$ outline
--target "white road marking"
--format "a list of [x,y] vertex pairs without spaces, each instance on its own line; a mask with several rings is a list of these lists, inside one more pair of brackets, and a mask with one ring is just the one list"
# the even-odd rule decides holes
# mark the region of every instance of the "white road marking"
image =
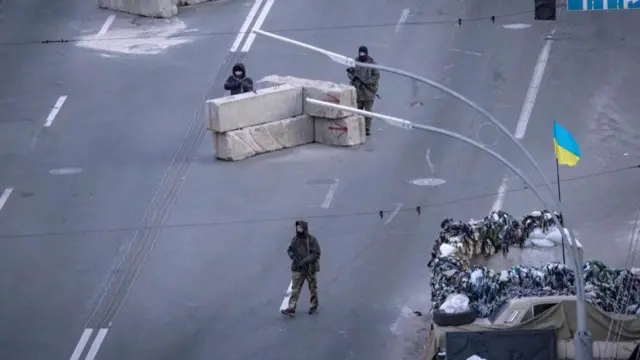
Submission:
[[478,56],[482,56],[482,54],[477,52],[470,51],[453,48],[449,50],[452,51],[462,53],[470,55]]
[[292,280],[289,285],[285,296],[281,304],[280,309],[281,311],[286,309],[288,308],[288,304],[291,296],[292,290]]
[[13,188],[6,188],[0,197],[0,209],[1,211],[9,198],[13,190]]
[[[273,5],[275,0],[267,0],[267,1],[256,21],[253,27],[253,30],[259,30],[263,24],[270,10]],[[244,52],[248,52],[254,41],[256,37],[256,34],[252,32],[249,35],[241,51]]]
[[[556,32],[553,29],[551,33],[547,38],[538,58],[532,77],[519,118],[514,136],[519,140],[524,137],[536,99],[544,73],[550,55],[552,38],[550,37]],[[508,190],[508,177],[506,174],[502,180],[500,185],[497,191],[497,195],[492,207],[492,211],[497,211],[502,209],[505,197]]]
[[384,225],[387,225],[392,222],[402,208],[403,204],[404,203],[398,203],[396,207],[390,215],[388,219],[384,222]]
[[108,330],[107,328],[101,328],[98,332],[98,333],[85,359],[86,360],[94,360],[105,337],[106,337]]
[[431,148],[427,149],[425,157],[431,172],[434,173],[435,173],[435,169],[434,165],[431,160],[430,157],[430,149]]
[[76,346],[70,358],[70,360],[79,360],[82,353],[87,343],[88,342],[93,331],[93,329],[84,329],[84,330],[79,341]]
[[59,97],[53,108],[49,114],[43,127],[47,127],[51,126],[61,108],[65,102],[68,96],[64,95]]
[[77,174],[83,171],[79,168],[67,167],[68,168],[64,168],[52,169],[48,172],[53,175],[68,175]]
[[329,186],[329,189],[327,193],[324,201],[322,205],[322,208],[329,208],[331,204],[333,198],[339,184],[339,180],[335,178],[335,182]]
[[446,180],[438,178],[421,178],[417,179],[411,180],[412,185],[423,186],[428,186],[430,187],[442,185],[446,183]]
[[231,53],[237,51],[250,25],[257,13],[264,0],[255,0],[254,4],[241,27],[239,32],[235,40],[230,49]]
[[[94,360],[107,334],[108,330],[106,327],[99,329],[95,338],[92,343],[84,360]],[[83,332],[80,339],[77,344],[69,360],[79,360],[81,357],[90,339],[94,329],[86,328]]]
[[397,23],[395,30],[395,34],[399,32],[406,21],[410,13],[410,9],[409,8],[405,8],[402,12],[400,18]]
[[508,177],[505,175],[503,178],[497,191],[497,196],[492,206],[491,212],[492,211],[500,211],[503,205],[505,196],[508,189]]
[[518,140],[524,137],[537,96],[544,73],[549,57],[551,49],[552,39],[547,38],[538,58],[532,77],[518,121],[515,136]]
[[513,23],[511,24],[507,24],[503,25],[503,28],[508,29],[523,29],[531,27],[531,25],[522,23]]
[[109,29],[115,19],[116,15],[114,14],[112,14],[108,16],[108,17],[96,36],[97,37],[104,36]]

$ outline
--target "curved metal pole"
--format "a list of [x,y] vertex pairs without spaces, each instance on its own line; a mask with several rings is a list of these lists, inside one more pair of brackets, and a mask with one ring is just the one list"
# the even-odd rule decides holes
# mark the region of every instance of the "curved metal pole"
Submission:
[[[434,132],[459,140],[482,150],[497,159],[515,173],[529,186],[536,196],[550,213],[557,227],[563,230],[563,227],[553,211],[549,203],[541,196],[539,192],[532,187],[532,183],[527,179],[523,173],[501,155],[472,139],[451,131],[428,125],[420,124],[394,117],[377,113],[366,111],[315,99],[308,98],[304,100],[309,103],[328,107],[364,116],[377,118],[383,120],[392,126],[398,127],[407,130],[418,129],[430,132]],[[578,255],[576,252],[576,247],[571,246],[574,263],[577,268],[581,268],[578,262]],[[566,238],[566,234],[561,235]]]
[[584,360],[592,359],[592,340],[588,328],[586,314],[586,303],[584,295],[584,279],[580,257],[576,237],[572,234],[570,234],[573,241],[569,241],[562,225],[549,204],[535,188],[530,180],[518,169],[503,157],[494,151],[471,139],[454,132],[439,128],[427,125],[414,123],[407,120],[385,115],[357,109],[350,107],[308,98],[304,101],[314,104],[324,106],[357,114],[364,116],[377,118],[385,121],[390,125],[408,130],[417,129],[441,134],[464,142],[477,148],[482,150],[501,162],[511,170],[527,184],[541,202],[550,213],[554,222],[560,230],[563,240],[569,242],[575,268],[576,294],[577,329],[575,343],[576,359]]
[[[423,83],[438,89],[446,93],[463,102],[478,112],[491,122],[510,138],[515,145],[522,151],[534,167],[543,180],[551,194],[554,194],[553,188],[533,157],[506,127],[488,112],[474,102],[455,91],[439,83],[421,76],[399,69],[382,65],[365,63],[358,62],[357,65],[366,68],[371,68],[385,71],[406,77]],[[255,28],[254,32],[317,52],[329,57],[333,61],[346,66],[351,67],[356,65],[355,60],[339,54],[307,44],[261,30]],[[562,213],[560,204],[556,203],[557,209]]]

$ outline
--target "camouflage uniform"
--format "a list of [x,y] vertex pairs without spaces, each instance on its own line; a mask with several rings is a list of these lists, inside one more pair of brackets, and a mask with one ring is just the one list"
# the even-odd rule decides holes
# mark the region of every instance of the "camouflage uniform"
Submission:
[[[351,85],[355,87],[357,91],[357,104],[359,110],[372,111],[375,98],[375,94],[378,90],[378,85],[380,77],[380,72],[376,69],[362,67],[355,65],[357,66],[347,69],[348,75]],[[367,47],[362,46],[358,49],[361,56],[356,57],[356,62],[362,62],[372,64],[376,64],[376,62],[369,56]],[[371,117],[365,117],[366,134],[370,136],[371,124]],[[370,90],[358,80],[357,81],[356,76],[370,88]]]
[[297,303],[299,296],[305,281],[307,281],[310,294],[310,305],[309,314],[314,313],[318,307],[317,280],[316,275],[320,268],[319,263],[319,259],[321,252],[319,244],[316,238],[308,232],[308,222],[300,220],[296,222],[296,229],[300,228],[301,232],[296,231],[296,235],[292,239],[287,252],[292,261],[291,269],[292,273],[292,289],[289,301],[288,308],[280,311],[285,315],[294,316]]

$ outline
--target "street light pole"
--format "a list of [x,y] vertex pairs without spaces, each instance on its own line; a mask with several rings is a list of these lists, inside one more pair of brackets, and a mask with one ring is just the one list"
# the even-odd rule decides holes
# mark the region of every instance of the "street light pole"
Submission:
[[[429,132],[435,132],[464,142],[477,148],[482,150],[498,160],[516,174],[534,193],[544,206],[550,213],[555,224],[560,229],[564,238],[567,238],[563,227],[549,203],[544,198],[535,188],[532,183],[521,171],[499,154],[472,139],[450,131],[428,125],[420,124],[394,117],[358,109],[315,99],[307,98],[306,102],[360,115],[380,119],[392,126],[401,128],[407,130],[417,129]],[[592,345],[592,340],[587,326],[586,309],[586,302],[584,296],[584,278],[582,274],[580,263],[581,257],[579,254],[578,243],[577,239],[571,235],[571,241],[568,241],[576,267],[576,295],[577,329],[574,340],[575,351],[576,359],[583,360],[590,360],[593,358]],[[579,291],[582,291],[583,297],[579,296]]]
[[[423,83],[436,88],[447,93],[466,104],[477,111],[492,123],[506,135],[523,152],[542,179],[550,193],[554,194],[551,184],[546,177],[533,157],[506,127],[488,112],[472,101],[453,90],[441,84],[434,81],[406,71],[382,65],[357,62],[358,66],[386,71],[406,77]],[[254,29],[253,32],[319,53],[325,55],[335,62],[348,67],[352,67],[356,65],[355,59],[304,43],[258,29]],[[564,225],[559,225],[560,230],[563,243],[568,243],[568,239],[564,230]],[[575,263],[576,275],[582,276],[582,263]],[[584,300],[584,288],[577,288],[577,298]],[[554,201],[556,208],[562,214],[562,208],[560,202]],[[571,239],[576,238],[573,231],[569,230]],[[584,315],[586,322],[586,312]]]

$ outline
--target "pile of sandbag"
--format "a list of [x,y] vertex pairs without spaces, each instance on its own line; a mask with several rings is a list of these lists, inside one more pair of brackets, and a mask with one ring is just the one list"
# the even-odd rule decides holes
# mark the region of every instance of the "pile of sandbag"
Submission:
[[[441,231],[432,252],[432,258],[428,265],[432,268],[432,276],[430,281],[432,306],[437,309],[451,293],[465,294],[469,299],[469,306],[474,309],[479,317],[487,317],[507,300],[518,297],[554,295],[575,295],[575,273],[564,264],[554,263],[536,267],[530,266],[515,266],[508,270],[495,271],[479,265],[470,265],[471,259],[479,255],[490,256],[512,245],[524,246],[528,243],[535,243],[536,232],[544,235],[558,231],[548,211],[536,211],[524,217],[519,221],[505,212],[497,211],[479,221],[460,222],[447,219],[441,223]],[[640,315],[640,274],[637,270],[613,269],[597,261],[591,261],[584,265],[585,282],[588,300],[605,311]],[[562,224],[562,215],[556,212],[556,214]]]

